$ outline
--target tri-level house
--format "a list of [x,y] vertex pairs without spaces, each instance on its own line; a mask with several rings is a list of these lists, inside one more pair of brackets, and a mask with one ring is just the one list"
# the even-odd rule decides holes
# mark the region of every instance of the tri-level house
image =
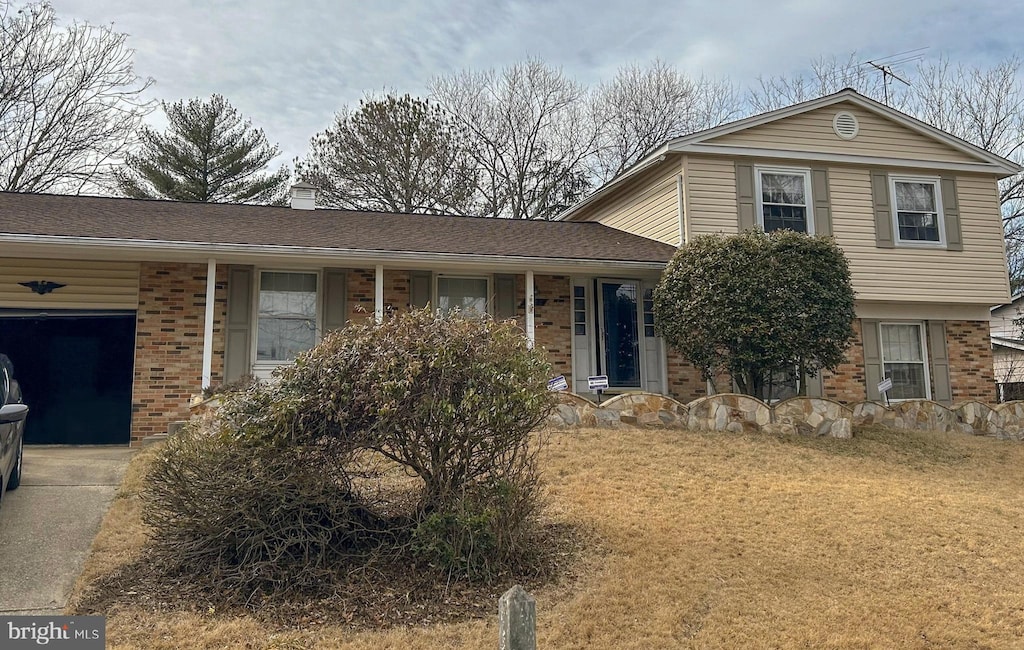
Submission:
[[[878,383],[885,377],[894,382],[888,396],[895,399],[932,399],[945,404],[972,398],[992,402],[996,397],[989,340],[990,308],[1010,300],[997,182],[1022,170],[1019,166],[859,94],[846,90],[824,97],[671,140],[559,218],[570,222],[595,222],[677,246],[702,233],[734,233],[746,229],[787,229],[834,237],[849,259],[856,298],[856,339],[839,371],[805,378],[807,392],[846,402],[880,398]],[[704,387],[691,381],[693,372],[670,355],[668,391],[686,400],[701,395]],[[597,300],[615,287],[600,280],[573,289]]]
[[32,412],[26,432],[29,442],[126,443],[167,431],[172,422],[188,418],[188,401],[204,388],[247,375],[265,377],[344,323],[426,305],[517,319],[530,344],[543,347],[572,390],[591,397],[587,377],[607,374],[611,392],[646,390],[688,401],[706,394],[710,388],[695,369],[665,347],[654,324],[650,294],[677,246],[699,233],[784,228],[834,236],[850,258],[857,298],[857,339],[839,372],[801,379],[807,392],[846,401],[877,398],[880,379],[893,378],[892,398],[929,398],[944,402],[995,399],[988,309],[1009,299],[996,180],[1020,171],[1020,167],[855,93],[844,92],[673,140],[552,222],[315,209],[315,187],[294,185],[290,208],[66,196],[0,193],[0,351],[12,357]]

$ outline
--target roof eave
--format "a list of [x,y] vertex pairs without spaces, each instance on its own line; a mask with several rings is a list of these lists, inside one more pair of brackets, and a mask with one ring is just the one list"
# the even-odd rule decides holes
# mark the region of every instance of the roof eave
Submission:
[[44,235],[0,234],[0,244],[40,250],[53,249],[129,254],[141,260],[152,258],[154,262],[164,257],[186,261],[211,259],[254,260],[261,258],[301,258],[305,260],[342,260],[353,263],[400,263],[407,267],[441,265],[451,267],[469,266],[494,268],[575,271],[610,269],[641,272],[663,270],[668,261],[652,260],[611,260],[600,258],[572,258],[451,253],[442,253],[426,251],[395,251],[228,243],[122,239]]
[[551,221],[562,221],[570,218],[573,214],[602,197],[622,184],[626,180],[651,167],[664,161],[668,152],[668,143],[665,143],[651,154],[636,163],[624,172],[599,188],[584,199],[553,217]]

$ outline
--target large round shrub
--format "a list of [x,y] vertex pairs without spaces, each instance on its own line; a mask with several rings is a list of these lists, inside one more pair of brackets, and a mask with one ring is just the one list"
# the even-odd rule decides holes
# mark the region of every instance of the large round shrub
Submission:
[[763,386],[778,373],[815,374],[823,369],[835,369],[843,360],[853,334],[854,295],[846,256],[831,237],[815,237],[786,230],[766,234],[755,229],[735,235],[700,235],[678,249],[653,294],[655,320],[664,340],[712,381],[722,372],[729,374],[742,393],[763,395]]

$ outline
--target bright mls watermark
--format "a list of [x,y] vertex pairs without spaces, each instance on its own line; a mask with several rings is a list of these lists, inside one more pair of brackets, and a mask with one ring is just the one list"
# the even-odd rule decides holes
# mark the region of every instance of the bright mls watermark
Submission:
[[105,646],[105,616],[0,616],[0,648],[7,650],[17,650],[44,646],[50,648],[64,648],[80,650],[103,650]]

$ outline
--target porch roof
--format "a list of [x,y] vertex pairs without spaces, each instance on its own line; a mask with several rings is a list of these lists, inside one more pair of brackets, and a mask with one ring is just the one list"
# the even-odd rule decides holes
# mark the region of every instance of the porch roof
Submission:
[[412,259],[415,255],[501,259],[507,263],[520,257],[524,263],[531,260],[600,261],[636,263],[654,268],[664,265],[675,252],[675,247],[591,222],[558,222],[320,209],[313,211],[277,207],[0,192],[0,244],[45,244],[62,248],[98,246],[125,248],[142,247],[150,251],[172,250],[216,253],[223,250],[269,252],[281,255],[301,255],[309,251],[393,255],[398,259]]

